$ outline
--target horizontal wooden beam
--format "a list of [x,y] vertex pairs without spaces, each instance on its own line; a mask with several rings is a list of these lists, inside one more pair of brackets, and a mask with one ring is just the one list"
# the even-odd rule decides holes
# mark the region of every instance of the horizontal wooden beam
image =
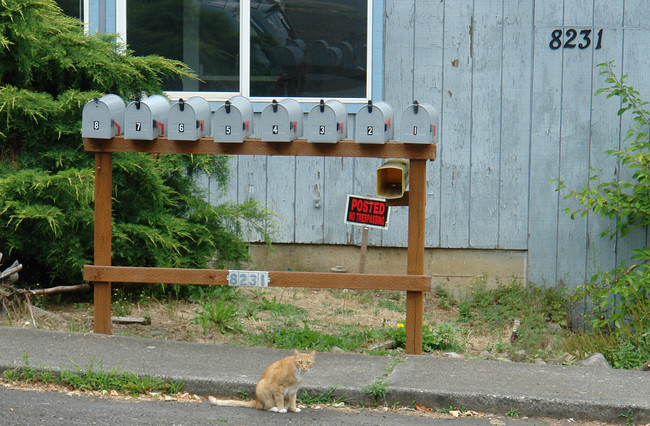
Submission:
[[229,143],[215,142],[210,138],[203,138],[196,141],[178,141],[165,138],[158,138],[151,141],[126,139],[122,136],[117,136],[111,139],[97,139],[85,138],[84,143],[85,150],[91,152],[134,152],[188,154],[208,154],[257,155],[300,156],[357,157],[392,158],[402,158],[426,160],[435,160],[437,152],[437,144],[409,144],[398,142],[389,142],[382,144],[365,144],[357,143],[352,140],[343,140],[336,143],[311,143],[304,139],[298,139],[291,142],[264,142],[257,138],[250,138],[241,143]]
[[[426,275],[389,275],[345,273],[296,272],[275,271],[269,271],[270,287],[334,288],[349,289],[369,289],[419,291],[430,291],[431,277]],[[228,270],[133,267],[86,265],[84,269],[84,279],[91,282],[157,283],[173,284],[227,285]]]

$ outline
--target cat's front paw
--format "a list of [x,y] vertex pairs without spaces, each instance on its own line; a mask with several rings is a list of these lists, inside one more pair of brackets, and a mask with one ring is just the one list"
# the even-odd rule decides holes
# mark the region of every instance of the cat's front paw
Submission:
[[273,407],[269,409],[268,410],[268,411],[273,412],[277,412],[279,411],[277,407]]
[[287,411],[287,409],[285,408],[282,409],[277,412],[282,413],[286,413]]
[[292,410],[296,413],[302,412],[301,411],[301,409],[297,407],[296,406],[295,410]]

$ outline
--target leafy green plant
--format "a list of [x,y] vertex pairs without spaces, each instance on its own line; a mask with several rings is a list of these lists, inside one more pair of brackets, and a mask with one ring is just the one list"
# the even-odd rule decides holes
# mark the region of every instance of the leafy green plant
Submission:
[[[565,198],[574,198],[582,207],[565,210],[572,218],[583,217],[590,213],[609,218],[614,227],[603,230],[600,236],[604,238],[624,237],[634,230],[650,226],[650,139],[646,130],[650,124],[650,114],[646,109],[647,101],[643,101],[637,91],[626,83],[627,75],[616,76],[613,62],[599,64],[601,75],[605,77],[606,86],[597,91],[595,95],[606,94],[607,98],[616,98],[620,101],[619,116],[629,112],[633,115],[633,126],[627,131],[624,146],[618,149],[608,150],[606,154],[631,172],[630,180],[619,179],[621,172],[614,181],[602,181],[598,171],[592,169],[589,179],[580,190],[569,189],[562,181],[558,181],[557,191],[567,191]],[[647,331],[650,327],[650,246],[632,248],[633,256],[628,260],[622,260],[614,269],[596,272],[587,282],[579,286],[573,296],[573,300],[586,306],[592,333],[592,340],[604,346],[602,352],[613,366],[624,368],[641,365],[636,355],[646,356],[650,350],[650,344]]]
[[194,311],[197,315],[191,322],[201,325],[206,334],[211,328],[216,327],[221,333],[236,332],[240,332],[244,330],[239,320],[242,316],[236,304],[228,302],[224,300],[218,300],[211,302],[199,302],[203,311]]
[[[424,324],[422,331],[422,347],[424,352],[460,350],[461,346],[457,338],[459,331],[458,327],[451,323],[443,323],[434,327]],[[394,341],[393,348],[405,348],[406,340],[406,335],[405,328],[403,323],[398,323],[397,327],[389,330],[389,335]]]
[[[560,180],[558,184],[557,191],[567,190],[566,198],[574,198],[582,207],[573,209],[567,208],[566,213],[573,218],[586,216],[589,212],[611,219],[615,226],[604,230],[600,236],[612,238],[618,235],[623,238],[630,232],[636,229],[648,226],[650,222],[650,141],[647,132],[647,127],[650,123],[650,114],[645,108],[648,103],[640,98],[639,93],[626,83],[627,75],[617,76],[612,62],[598,64],[608,86],[598,90],[595,95],[606,94],[607,98],[617,97],[622,105],[618,112],[619,117],[629,111],[633,115],[634,126],[627,131],[626,144],[623,148],[606,151],[606,155],[614,158],[616,162],[628,168],[632,172],[631,181],[622,180],[601,181],[598,171],[592,169],[590,179],[581,190],[570,189]],[[587,301],[592,308],[592,326],[597,329],[622,327],[624,322],[630,318],[630,309],[641,307],[645,314],[650,311],[650,247],[633,248],[634,254],[629,265],[624,260],[613,270],[598,272],[586,283],[578,288],[574,299]]]

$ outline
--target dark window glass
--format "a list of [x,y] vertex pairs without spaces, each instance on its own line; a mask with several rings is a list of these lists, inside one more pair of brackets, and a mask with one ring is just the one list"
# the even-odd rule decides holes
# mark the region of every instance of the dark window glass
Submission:
[[83,0],[61,0],[56,2],[60,8],[61,8],[66,15],[77,18],[83,21]]
[[183,80],[171,80],[164,83],[165,89],[171,91],[192,91],[239,92],[239,1],[198,1],[186,0],[181,2],[174,0],[127,0],[127,44],[137,55],[157,54],[165,57],[182,61],[192,68],[198,75],[202,81]]
[[367,0],[252,0],[251,5],[251,96],[340,97],[366,97]]
[[[345,97],[366,98],[367,0],[251,0],[250,96]],[[157,54],[184,62],[198,74],[202,81],[166,81],[163,87],[170,91],[239,92],[239,32],[240,2],[235,0],[127,0],[127,43],[138,55]]]

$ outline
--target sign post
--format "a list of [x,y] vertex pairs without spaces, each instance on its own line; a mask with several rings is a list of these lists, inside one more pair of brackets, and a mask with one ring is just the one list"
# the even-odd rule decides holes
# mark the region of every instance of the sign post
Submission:
[[347,224],[363,226],[361,247],[359,273],[364,273],[365,269],[365,260],[366,256],[369,227],[384,229],[388,229],[389,207],[384,199],[348,195],[344,222]]

